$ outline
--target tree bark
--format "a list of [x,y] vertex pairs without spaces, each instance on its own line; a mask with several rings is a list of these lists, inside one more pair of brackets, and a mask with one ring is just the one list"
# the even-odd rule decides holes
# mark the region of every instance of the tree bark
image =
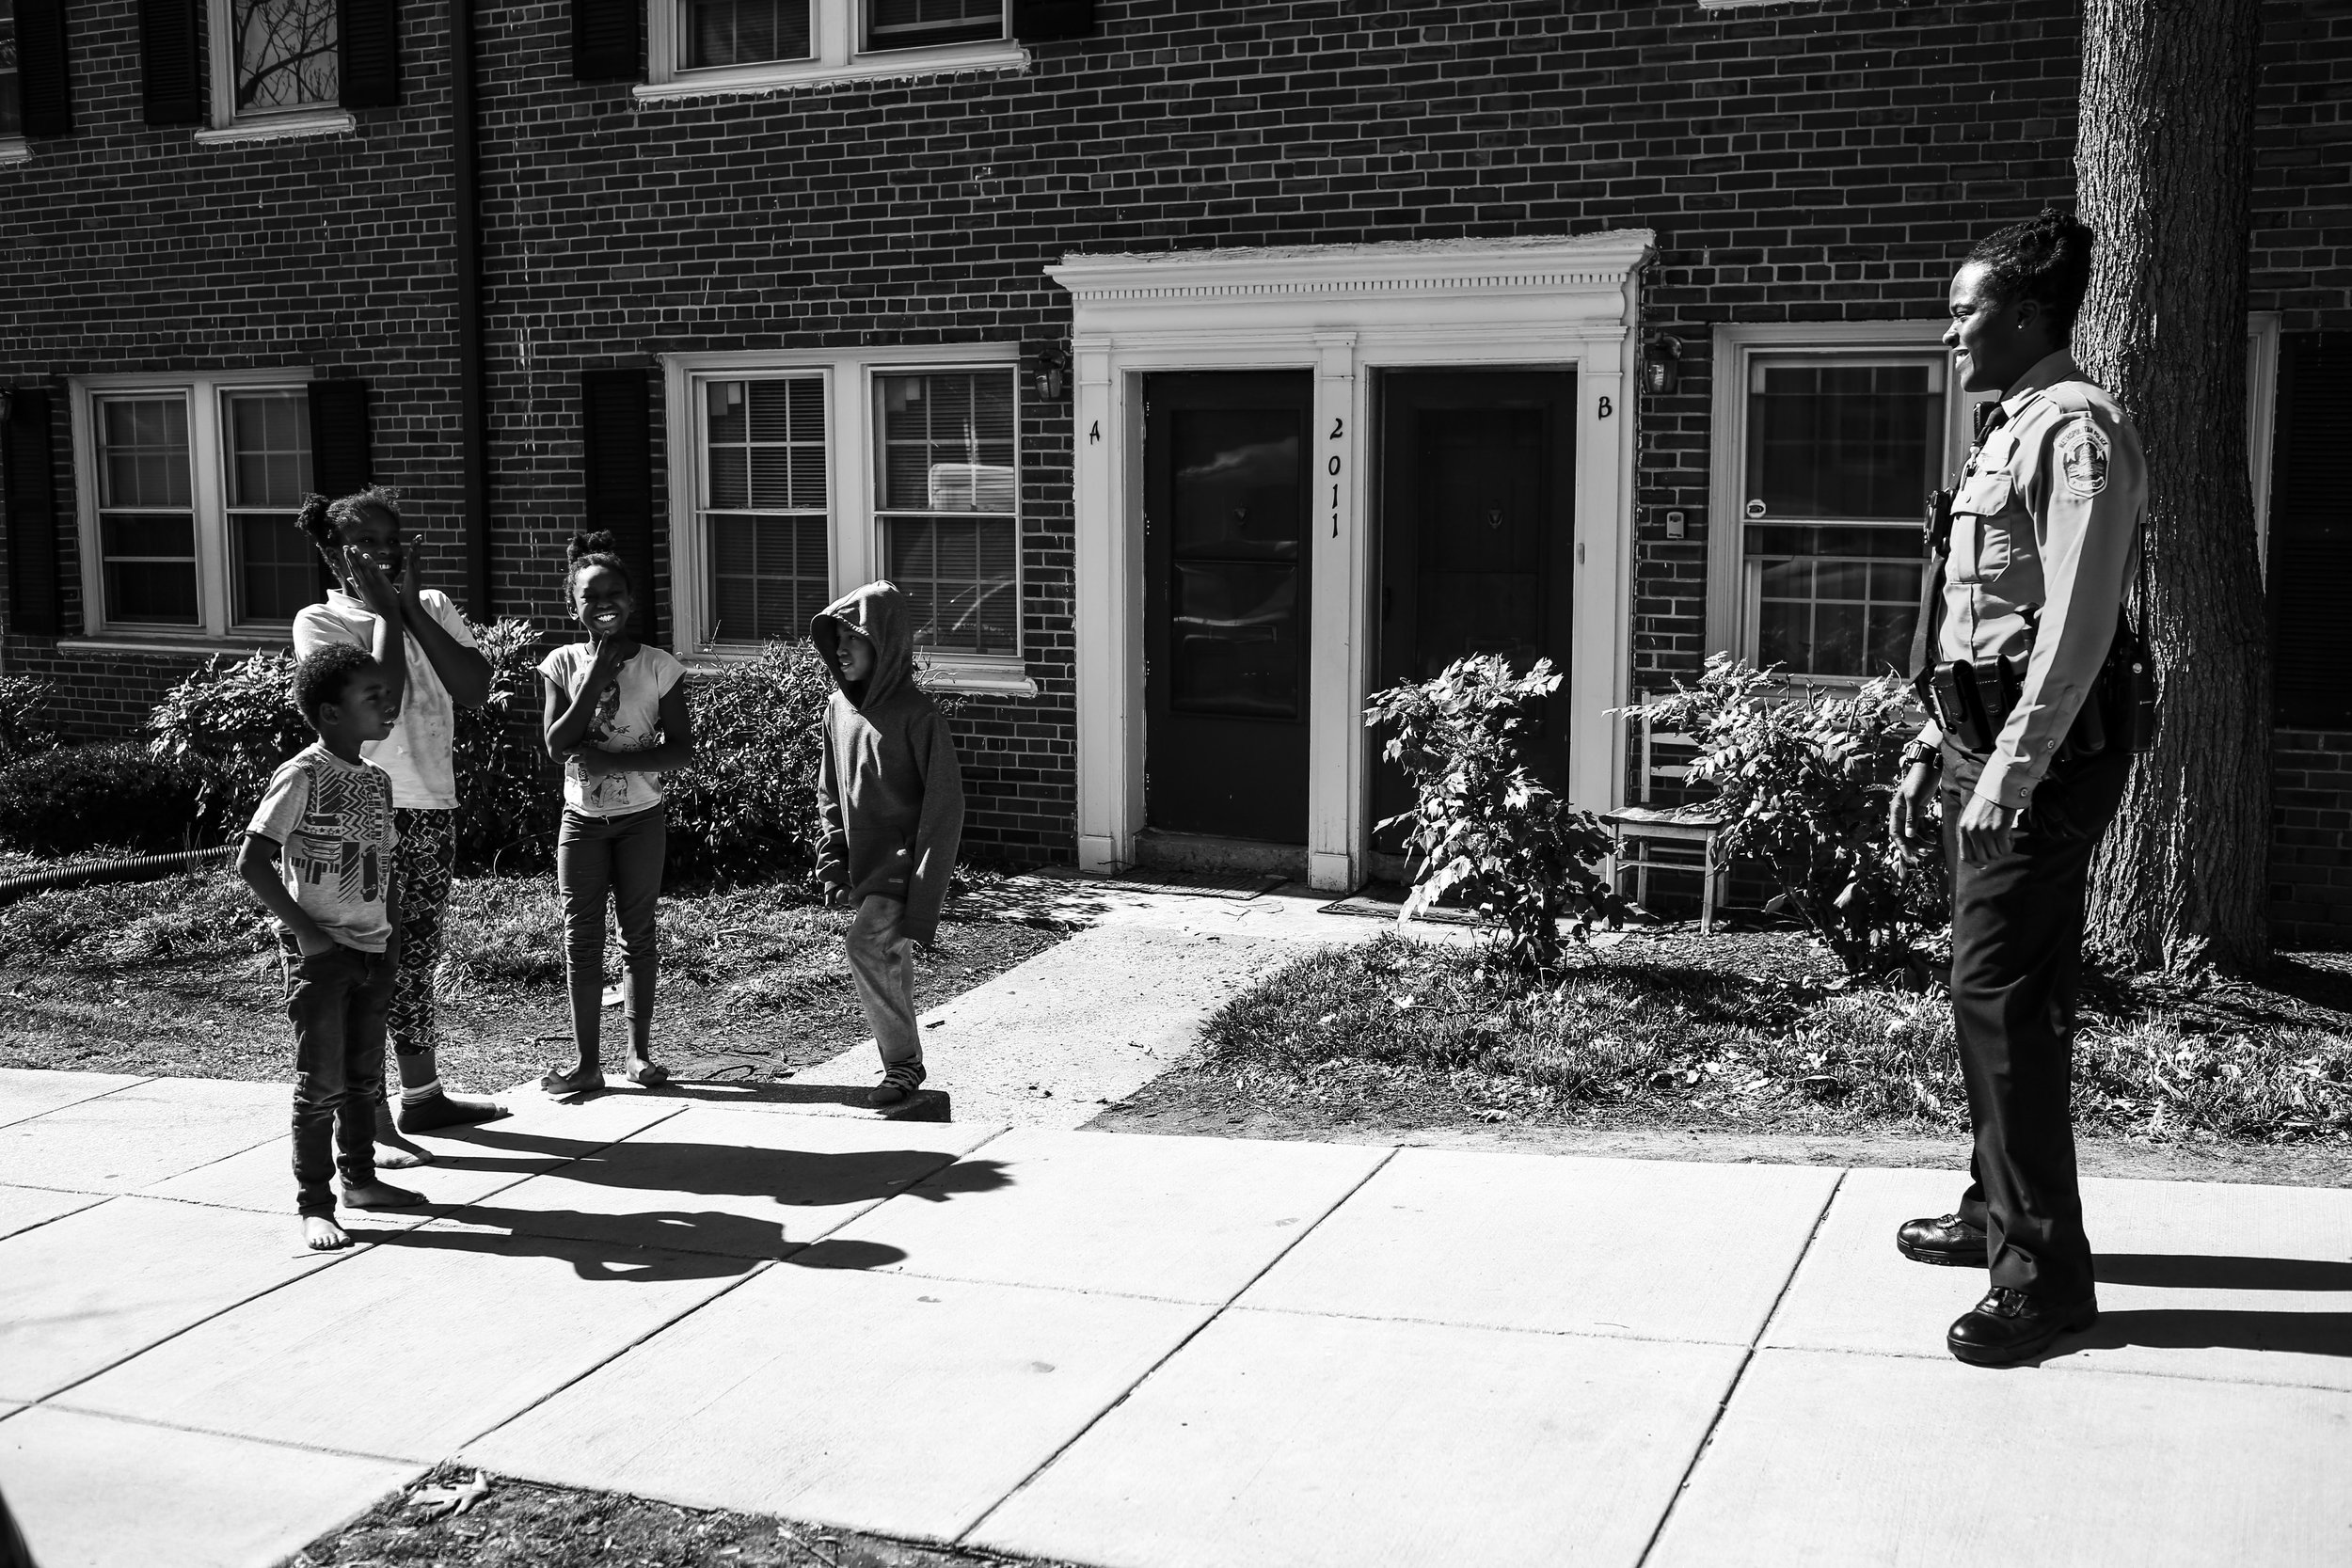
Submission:
[[2137,764],[2122,808],[2095,863],[2089,932],[2093,948],[2134,968],[2183,974],[2213,964],[2244,973],[2268,961],[2267,879],[2272,715],[2265,617],[2248,478],[2246,371],[2253,106],[2259,70],[2260,0],[2085,0],[2077,175],[2081,217],[2096,233],[2091,284],[2074,335],[2083,368],[2118,398],[2138,431],[2149,463],[2147,602],[2138,607],[2164,682],[2157,740]]

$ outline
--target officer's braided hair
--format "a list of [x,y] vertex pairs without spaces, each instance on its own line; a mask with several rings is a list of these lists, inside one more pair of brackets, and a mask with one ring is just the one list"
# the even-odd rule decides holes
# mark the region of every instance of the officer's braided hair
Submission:
[[2055,342],[2067,342],[2089,284],[2094,234],[2072,214],[2049,205],[2032,218],[2003,228],[1981,241],[1968,253],[1967,261],[1986,267],[1985,288],[2002,305],[2029,297],[2048,312]]

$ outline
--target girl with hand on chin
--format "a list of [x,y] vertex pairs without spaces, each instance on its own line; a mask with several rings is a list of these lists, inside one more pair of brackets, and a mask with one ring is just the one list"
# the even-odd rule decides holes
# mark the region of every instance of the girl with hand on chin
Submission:
[[382,673],[388,708],[398,714],[389,735],[364,747],[365,757],[390,777],[398,845],[395,868],[404,937],[388,1024],[401,1080],[397,1119],[381,1107],[377,1117],[378,1164],[398,1169],[430,1161],[430,1153],[399,1136],[486,1121],[507,1114],[492,1101],[448,1093],[439,1082],[434,983],[455,855],[458,798],[453,752],[455,708],[480,708],[491,694],[492,672],[456,606],[440,591],[424,588],[392,489],[374,485],[339,499],[310,496],[296,518],[334,575],[339,586],[294,618],[291,639],[298,658],[339,644],[367,652]]
[[683,664],[663,650],[644,645],[626,633],[634,610],[633,583],[609,531],[576,536],[567,548],[567,599],[587,639],[554,650],[539,666],[544,700],[544,737],[549,754],[564,765],[564,807],[558,843],[558,878],[565,912],[566,971],[577,1060],[570,1069],[546,1073],[541,1087],[564,1096],[601,1088],[600,1026],[607,897],[612,901],[625,945],[624,1001],[630,1035],[628,1078],[649,1088],[669,1077],[649,1056],[657,970],[655,917],[667,844],[662,774],[686,765],[692,752]]

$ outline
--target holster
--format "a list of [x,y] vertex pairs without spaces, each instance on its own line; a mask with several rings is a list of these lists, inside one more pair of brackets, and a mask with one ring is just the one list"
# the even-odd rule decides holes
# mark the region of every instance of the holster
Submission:
[[1980,663],[1960,660],[1942,660],[1929,666],[1917,687],[1922,701],[1933,713],[1942,730],[1967,751],[1979,753],[1990,752],[2022,694],[2023,661],[2003,658]]

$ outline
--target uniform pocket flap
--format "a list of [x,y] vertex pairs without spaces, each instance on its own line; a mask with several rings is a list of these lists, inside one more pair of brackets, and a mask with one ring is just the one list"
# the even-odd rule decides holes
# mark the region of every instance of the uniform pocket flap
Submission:
[[2011,470],[2005,468],[1985,468],[1969,477],[1961,487],[1953,501],[1953,512],[1984,516],[1997,515],[2008,508],[2014,494],[2015,485]]

